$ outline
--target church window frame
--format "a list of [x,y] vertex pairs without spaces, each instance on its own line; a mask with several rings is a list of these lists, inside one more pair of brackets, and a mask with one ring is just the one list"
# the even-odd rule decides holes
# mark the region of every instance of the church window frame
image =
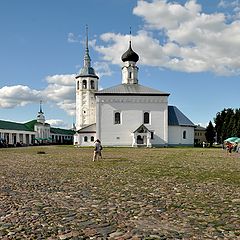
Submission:
[[146,124],[150,124],[150,112],[148,111],[144,111],[143,114],[143,123]]
[[88,142],[88,136],[84,136],[84,142]]
[[87,80],[85,78],[82,82],[82,89],[87,89]]
[[96,81],[92,80],[90,82],[90,87],[91,89],[95,89],[95,82]]
[[150,139],[154,139],[154,131],[150,131],[151,137],[150,135]]
[[115,111],[114,114],[114,124],[117,125],[121,124],[121,112],[119,111]]
[[91,136],[91,142],[94,142],[94,136]]
[[80,84],[78,80],[77,82],[77,90],[79,90],[80,86]]
[[186,139],[187,137],[187,133],[185,129],[183,132],[183,139]]

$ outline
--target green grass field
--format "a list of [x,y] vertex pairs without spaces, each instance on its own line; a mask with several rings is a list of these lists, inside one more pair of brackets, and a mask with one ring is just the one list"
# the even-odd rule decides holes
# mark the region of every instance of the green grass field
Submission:
[[[37,147],[0,149],[0,239],[7,239],[128,239],[240,239],[240,154],[235,153],[228,155],[223,149],[177,148],[154,148],[150,149],[140,148],[103,148],[103,159],[96,162],[92,162],[93,148],[75,148],[71,146],[44,146]],[[42,150],[47,154],[37,154]]]

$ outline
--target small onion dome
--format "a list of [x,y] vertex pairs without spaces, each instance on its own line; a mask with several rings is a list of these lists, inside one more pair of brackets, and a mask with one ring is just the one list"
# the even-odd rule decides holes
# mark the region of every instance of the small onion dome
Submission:
[[139,58],[138,54],[133,51],[131,47],[131,40],[129,43],[129,47],[127,51],[123,54],[121,58],[123,62],[130,61],[136,62],[140,59]]

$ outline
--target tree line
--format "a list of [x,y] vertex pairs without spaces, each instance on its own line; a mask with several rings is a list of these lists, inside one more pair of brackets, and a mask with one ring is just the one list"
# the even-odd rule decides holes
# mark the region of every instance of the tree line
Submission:
[[212,122],[210,121],[206,129],[206,140],[212,145],[214,142],[223,143],[224,140],[230,137],[240,137],[240,108],[236,109],[228,108],[224,108],[222,111],[217,113],[215,118],[214,119],[215,127],[214,127]]

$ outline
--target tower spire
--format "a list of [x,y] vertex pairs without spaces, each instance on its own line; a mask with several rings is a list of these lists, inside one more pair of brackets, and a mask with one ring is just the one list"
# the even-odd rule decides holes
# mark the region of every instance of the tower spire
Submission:
[[43,113],[42,108],[42,100],[40,100],[40,109],[39,113]]
[[131,25],[130,27],[130,44],[131,42],[132,35],[131,30]]
[[91,59],[89,55],[88,40],[88,25],[86,25],[86,46],[85,50],[84,63],[84,67],[88,67],[87,68],[91,66]]

